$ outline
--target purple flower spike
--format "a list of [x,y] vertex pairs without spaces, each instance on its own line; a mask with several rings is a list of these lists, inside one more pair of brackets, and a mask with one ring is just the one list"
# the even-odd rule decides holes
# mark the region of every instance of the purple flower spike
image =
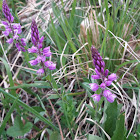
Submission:
[[100,96],[99,94],[95,94],[91,96],[95,102],[96,101],[99,102],[101,97]]
[[92,91],[94,91],[98,90],[99,87],[98,84],[94,83],[90,83],[89,85]]
[[29,51],[27,52],[32,53],[37,53],[38,51],[39,50],[35,47],[33,46],[27,50]]
[[91,78],[94,79],[100,79],[100,76],[98,75],[92,75]]
[[103,94],[104,98],[105,96],[108,102],[109,101],[111,103],[113,103],[116,97],[116,95],[111,93],[109,90],[104,90]]
[[41,70],[40,68],[37,72],[37,74],[42,75],[44,72],[43,67]]
[[96,69],[97,67],[98,72],[103,74],[104,72],[105,64],[103,60],[102,59],[102,58],[95,47],[93,46],[92,45],[91,50],[92,54],[93,62],[95,66]]
[[102,79],[99,81],[103,81],[102,82],[100,85],[100,87],[98,84],[94,83],[88,84],[90,85],[90,89],[93,91],[99,90],[97,89],[100,88],[102,89],[102,93],[101,91],[100,95],[99,97],[99,95],[94,94],[94,95],[91,96],[97,101],[97,99],[98,101],[100,97],[101,96],[102,96],[106,97],[107,101],[111,102],[112,103],[116,97],[117,96],[113,94],[108,90],[106,90],[106,87],[111,85],[113,83],[111,82],[117,79],[117,77],[115,73],[112,73],[112,74],[108,76],[109,71],[107,68],[105,71],[105,63],[100,55],[100,54],[94,46],[93,47],[92,45],[91,50],[93,61],[94,66],[95,64],[95,69],[96,75],[94,75],[90,76],[94,79]]
[[38,46],[37,45],[39,41],[39,33],[36,22],[35,20],[32,20],[31,29],[31,36],[32,44],[33,42],[34,46]]
[[56,68],[56,64],[54,64],[54,63],[50,61],[46,61],[45,64],[45,66],[51,70],[57,69]]
[[33,65],[37,65],[38,63],[39,62],[35,59],[36,60],[32,60],[28,62],[33,66]]
[[108,76],[108,80],[111,81],[113,81],[117,79],[117,75],[114,73],[112,73],[112,74]]
[[3,13],[5,17],[9,22],[10,23],[12,23],[14,21],[14,17],[11,15],[10,10],[6,2],[6,0],[3,0],[3,6],[2,4]]

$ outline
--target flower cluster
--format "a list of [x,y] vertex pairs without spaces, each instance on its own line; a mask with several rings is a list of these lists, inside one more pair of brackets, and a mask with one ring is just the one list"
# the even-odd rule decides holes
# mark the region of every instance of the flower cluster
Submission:
[[2,21],[2,23],[5,27],[5,31],[2,32],[4,36],[9,36],[11,33],[12,37],[13,38],[8,39],[6,42],[10,44],[14,42],[14,39],[16,43],[15,44],[17,48],[19,51],[24,51],[25,53],[25,49],[24,46],[26,46],[25,40],[24,38],[20,38],[19,35],[19,33],[20,35],[22,31],[21,29],[21,25],[18,23],[12,23],[14,22],[14,18],[10,12],[10,10],[6,2],[6,0],[3,0],[3,6],[2,4],[3,12],[3,13],[6,19],[7,19],[7,23],[6,21]]
[[106,90],[106,87],[110,86],[113,81],[117,79],[117,77],[115,73],[112,73],[112,74],[108,76],[109,71],[107,68],[105,71],[105,64],[102,58],[96,48],[92,46],[91,49],[93,61],[94,66],[95,64],[95,69],[96,75],[92,75],[91,78],[94,79],[99,79],[101,80],[101,84],[99,85],[96,83],[91,83],[89,84],[92,91],[97,91],[100,87],[102,90],[103,91],[99,94],[95,94],[91,96],[95,102],[96,101],[99,102],[102,95],[103,96],[108,100],[106,101],[108,101],[112,103],[116,97],[116,95],[111,93],[110,90]]
[[[54,70],[56,68],[56,64],[55,64],[51,61],[46,61],[46,57],[50,57],[52,53],[51,54],[50,47],[45,47],[47,48],[42,49],[43,45],[42,44],[44,39],[43,35],[40,39],[39,33],[36,22],[34,21],[36,20],[32,20],[31,29],[31,40],[33,44],[34,45],[30,48],[28,50],[29,53],[35,53],[37,54],[37,58],[28,62],[32,65],[38,65],[36,64],[40,63],[47,68],[51,69],[49,70]],[[44,72],[44,68],[42,68],[38,70],[37,73],[39,74],[43,74]]]

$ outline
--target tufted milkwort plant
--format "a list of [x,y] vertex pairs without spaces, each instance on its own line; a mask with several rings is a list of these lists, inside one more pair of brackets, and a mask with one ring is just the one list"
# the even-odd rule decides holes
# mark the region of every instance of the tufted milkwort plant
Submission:
[[9,8],[6,2],[6,0],[3,0],[3,6],[2,4],[3,13],[7,21],[2,21],[3,26],[4,24],[5,30],[6,31],[2,31],[3,35],[7,37],[9,37],[9,38],[6,42],[10,44],[13,43],[15,43],[16,48],[17,46],[18,51],[22,51],[24,52],[26,51],[24,47],[26,46],[25,38],[20,38],[19,36],[22,32],[21,26],[20,23],[14,23],[14,18],[11,13]]
[[31,40],[33,44],[34,45],[30,48],[28,50],[29,53],[35,53],[37,54],[37,58],[33,60],[29,61],[29,62],[32,66],[34,65],[38,65],[36,64],[41,63],[42,66],[43,67],[36,72],[40,75],[44,73],[45,73],[45,68],[47,68],[51,70],[54,70],[56,68],[56,64],[55,64],[51,61],[47,60],[49,61],[46,61],[46,57],[50,57],[52,53],[51,54],[50,47],[45,47],[47,48],[42,49],[43,45],[42,44],[44,39],[43,35],[40,39],[39,33],[36,22],[34,21],[36,20],[32,20],[31,29]]
[[91,96],[95,102],[96,101],[99,102],[102,95],[103,96],[107,99],[108,102],[112,103],[116,97],[116,95],[111,93],[111,91],[107,89],[106,88],[111,85],[112,82],[117,79],[117,77],[115,73],[113,73],[109,75],[108,76],[109,71],[107,68],[105,71],[105,63],[102,58],[98,51],[97,50],[93,45],[91,48],[91,50],[93,61],[94,66],[95,64],[95,69],[96,75],[92,75],[91,77],[92,79],[96,79],[101,83],[99,84],[95,83],[91,83],[89,84],[91,89],[91,90],[95,92],[96,91],[100,88],[102,89],[101,93],[99,94],[94,94]]

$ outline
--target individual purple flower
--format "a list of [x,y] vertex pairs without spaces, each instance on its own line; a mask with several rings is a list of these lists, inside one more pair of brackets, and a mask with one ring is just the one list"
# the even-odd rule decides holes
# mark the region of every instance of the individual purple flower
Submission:
[[91,78],[94,79],[99,79],[102,78],[98,75],[92,75]]
[[108,76],[108,80],[111,81],[113,81],[117,79],[117,77],[115,73],[112,73],[112,74]]
[[45,72],[44,71],[42,67],[41,69],[37,70],[37,74],[41,75]]
[[13,38],[11,38],[6,41],[6,42],[10,44],[13,43]]
[[52,53],[51,54],[50,47],[47,47],[43,49],[43,55],[47,57],[50,57]]
[[4,36],[8,36],[10,32],[6,30],[7,31],[2,31],[2,33]]
[[22,30],[21,31],[21,26],[18,22],[17,24],[14,24],[13,26],[14,30],[18,33],[16,34],[21,34]]
[[105,78],[107,75],[108,75],[109,71],[107,68],[104,73]]
[[108,86],[110,86],[112,83],[112,81],[105,81],[105,85]]
[[116,95],[111,93],[109,90],[104,90],[103,95],[105,98],[106,96],[107,101],[111,102],[110,103],[114,102],[114,101],[116,97]]
[[105,89],[106,85],[105,83],[101,83],[100,86],[102,89]]
[[42,45],[44,38],[44,36],[43,36],[39,39],[39,43],[41,43]]
[[55,64],[51,61],[46,61],[45,64],[45,66],[51,70],[57,69],[56,68],[56,64]]
[[36,60],[37,60],[39,64],[42,60],[42,62],[46,61],[46,57],[44,56],[37,56]]
[[6,26],[8,26],[8,23],[6,21],[2,21],[0,22]]
[[22,38],[20,39],[22,46],[26,46],[26,39],[24,38]]
[[33,65],[37,65],[38,63],[39,62],[35,59],[36,60],[32,60],[28,62],[33,66]]
[[98,84],[94,83],[90,83],[89,85],[92,91],[94,91],[98,90],[99,87]]
[[94,99],[92,100],[99,102],[101,97],[100,98],[100,94],[93,94],[91,97]]
[[28,52],[31,53],[37,53],[38,51],[37,47],[32,46],[32,47],[28,49]]
[[5,17],[9,22],[10,23],[12,23],[14,21],[14,17],[11,15],[10,10],[6,2],[6,0],[3,0],[2,9],[3,9],[3,13]]

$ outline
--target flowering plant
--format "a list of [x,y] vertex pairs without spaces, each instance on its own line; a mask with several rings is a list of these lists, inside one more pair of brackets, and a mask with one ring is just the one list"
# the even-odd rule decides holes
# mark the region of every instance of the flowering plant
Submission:
[[43,35],[40,39],[39,33],[36,22],[34,21],[36,20],[32,20],[31,29],[31,40],[33,44],[34,45],[30,48],[28,50],[29,53],[35,53],[37,54],[37,58],[28,62],[32,65],[38,65],[36,64],[41,63],[42,67],[42,68],[37,71],[38,74],[43,74],[45,71],[45,67],[51,69],[49,70],[54,70],[56,68],[56,64],[55,64],[51,61],[47,60],[49,61],[46,61],[46,57],[50,57],[52,53],[51,54],[50,47],[45,47],[47,48],[42,49],[43,45],[42,44],[44,39]]
[[98,51],[97,50],[93,45],[91,48],[91,50],[93,61],[94,66],[95,64],[95,69],[96,75],[92,75],[91,78],[94,79],[101,80],[101,84],[99,85],[96,83],[91,83],[89,84],[91,89],[91,90],[95,92],[96,91],[100,88],[102,89],[102,92],[99,94],[94,94],[91,96],[95,102],[96,101],[99,102],[102,95],[103,96],[107,99],[107,101],[111,102],[110,103],[114,102],[114,100],[116,97],[116,95],[111,93],[111,91],[106,89],[109,85],[110,86],[113,81],[117,79],[117,77],[115,73],[113,73],[108,76],[109,71],[107,68],[105,71],[105,63],[102,58]]
[[4,36],[8,36],[12,35],[13,36],[6,41],[6,42],[10,44],[15,42],[15,46],[17,47],[18,51],[22,51],[24,52],[26,51],[24,47],[26,46],[25,38],[20,38],[19,35],[20,33],[21,35],[22,31],[20,23],[14,23],[14,18],[10,12],[10,10],[6,2],[6,0],[3,0],[3,6],[2,4],[3,12],[3,13],[7,21],[2,21],[3,26],[4,24],[5,29],[6,30],[2,32]]

